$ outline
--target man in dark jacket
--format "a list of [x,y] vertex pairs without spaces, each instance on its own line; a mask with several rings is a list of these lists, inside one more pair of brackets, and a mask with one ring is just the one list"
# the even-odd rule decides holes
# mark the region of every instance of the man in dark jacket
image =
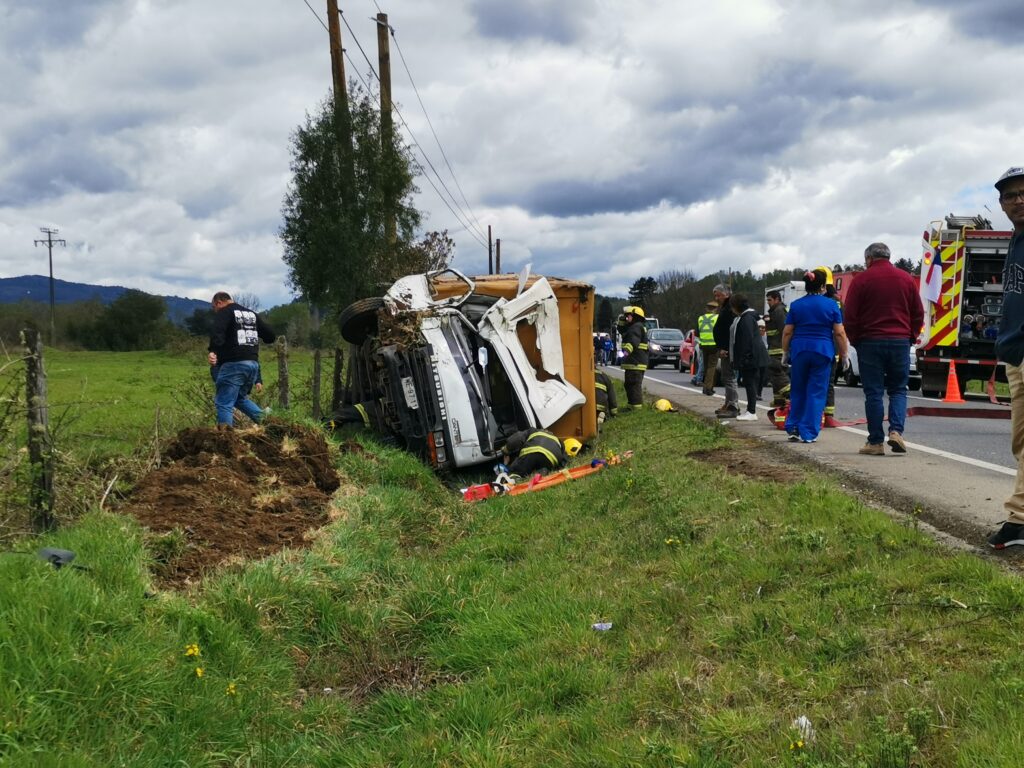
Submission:
[[730,330],[735,317],[729,305],[729,298],[732,290],[724,284],[718,284],[713,289],[713,295],[719,306],[719,317],[714,327],[713,333],[718,352],[722,383],[725,391],[725,404],[714,412],[718,418],[734,418],[739,415],[737,382],[735,372],[729,358],[730,336]]
[[218,292],[213,296],[212,305],[215,314],[210,334],[208,361],[211,366],[217,366],[215,403],[218,429],[230,429],[233,425],[234,411],[236,407],[257,424],[262,419],[263,411],[248,396],[259,378],[258,350],[260,340],[270,343],[276,341],[276,333],[261,320],[255,312],[234,302],[227,292]]
[[1008,519],[988,540],[989,545],[998,550],[1024,545],[1024,167],[1014,167],[1005,172],[996,184],[1002,209],[1014,228],[1008,248],[1003,277],[1004,295],[1000,325],[995,349],[998,359],[1004,363],[1010,390],[1011,406],[1011,449],[1018,463],[1014,492],[1004,503]]
[[626,354],[622,361],[621,366],[624,372],[624,385],[629,406],[633,408],[643,408],[643,381],[649,358],[647,333],[644,310],[638,306],[628,306],[623,309],[623,314],[618,323],[622,339],[621,348]]

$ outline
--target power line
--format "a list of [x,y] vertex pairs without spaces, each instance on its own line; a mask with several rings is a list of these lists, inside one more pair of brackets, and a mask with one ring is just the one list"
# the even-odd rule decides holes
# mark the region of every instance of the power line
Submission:
[[[458,201],[450,191],[416,138],[411,128],[396,105],[391,104],[412,140],[412,146],[418,150],[455,206],[462,212],[461,216],[451,205],[415,156],[411,158],[423,176],[433,188],[441,200],[464,229],[483,247],[487,247],[487,243],[482,237],[482,232],[475,231],[469,214],[463,211]],[[339,15],[363,56],[371,72],[379,83],[380,78],[353,30],[347,21],[343,12],[339,11]],[[359,71],[347,50],[343,50],[343,54],[359,78],[361,83],[368,93],[372,89]],[[302,0],[325,29],[330,30],[307,0]]]
[[[482,231],[474,231],[473,223],[470,215],[462,207],[454,195],[447,186],[415,135],[412,129],[395,103],[390,104],[410,137],[412,146],[419,151],[423,159],[436,177],[438,182],[456,208],[461,212],[461,216],[455,211],[430,177],[423,165],[417,162],[417,166],[445,205],[481,246],[487,247]],[[379,82],[380,78],[352,28],[347,21],[343,12],[338,11],[352,38],[362,54],[372,74]]]
[[316,10],[309,4],[308,0],[302,0],[305,4],[317,19],[324,28],[329,34],[329,29],[327,25],[320,17]]
[[415,94],[439,149],[446,164],[467,208],[475,223],[479,234],[483,235],[482,226],[472,209],[443,147],[431,121],[407,63],[400,45],[395,34],[394,27],[389,25],[389,30],[394,41],[402,62]]

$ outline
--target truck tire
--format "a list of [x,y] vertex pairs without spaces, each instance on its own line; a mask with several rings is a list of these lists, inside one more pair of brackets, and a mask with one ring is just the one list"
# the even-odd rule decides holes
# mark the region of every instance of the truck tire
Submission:
[[363,343],[367,337],[377,331],[377,312],[385,305],[382,297],[372,297],[353,302],[340,313],[338,320],[339,328],[342,338],[347,342],[358,345]]

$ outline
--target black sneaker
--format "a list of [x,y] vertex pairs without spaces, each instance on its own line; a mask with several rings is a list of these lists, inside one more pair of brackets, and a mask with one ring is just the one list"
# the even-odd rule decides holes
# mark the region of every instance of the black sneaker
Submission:
[[731,419],[737,417],[739,414],[739,409],[735,406],[728,406],[716,410],[715,414],[717,418],[726,419]]
[[990,536],[987,541],[992,548],[998,550],[1002,550],[1012,546],[1020,545],[1024,546],[1024,524],[1011,523],[1007,521],[1003,523],[1000,529]]

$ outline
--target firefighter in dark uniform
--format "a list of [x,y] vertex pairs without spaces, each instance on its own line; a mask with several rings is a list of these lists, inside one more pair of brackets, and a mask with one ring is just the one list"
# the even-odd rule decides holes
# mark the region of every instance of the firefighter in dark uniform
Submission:
[[[835,418],[835,385],[837,362],[838,358],[834,358],[829,373],[829,382],[823,418],[823,427],[832,428],[839,426]],[[842,312],[842,303],[837,294],[831,269],[825,266],[814,267],[824,272],[826,276],[825,295],[834,300]]]
[[377,401],[373,400],[368,400],[359,403],[344,405],[327,420],[327,427],[333,430],[347,424],[357,425],[380,432],[383,428],[383,422]]
[[595,371],[595,401],[597,416],[599,423],[617,414],[617,396],[611,379],[608,375],[601,371]]
[[714,336],[714,329],[719,316],[719,304],[714,301],[709,301],[706,306],[707,312],[698,317],[697,325],[699,338],[699,353],[702,357],[702,366],[704,374],[703,385],[703,394],[710,396],[714,394],[714,384],[718,361],[717,348]]
[[787,308],[782,302],[780,291],[769,291],[766,296],[769,311],[765,321],[767,343],[769,355],[769,374],[773,391],[772,408],[780,408],[787,405],[789,397],[790,383],[788,374],[783,363],[782,335],[786,322]]
[[644,310],[638,306],[628,306],[623,308],[623,313],[618,322],[622,339],[621,348],[626,354],[622,361],[621,366],[624,371],[624,384],[629,406],[637,409],[643,407],[643,379],[648,363],[648,341]]
[[[583,444],[573,438],[567,438],[564,442],[548,430],[538,429],[522,430],[513,434],[508,440],[504,449],[504,458],[510,474],[521,477],[526,477],[538,471],[556,469],[564,464],[567,458],[576,456]],[[516,457],[510,461],[512,456]]]

